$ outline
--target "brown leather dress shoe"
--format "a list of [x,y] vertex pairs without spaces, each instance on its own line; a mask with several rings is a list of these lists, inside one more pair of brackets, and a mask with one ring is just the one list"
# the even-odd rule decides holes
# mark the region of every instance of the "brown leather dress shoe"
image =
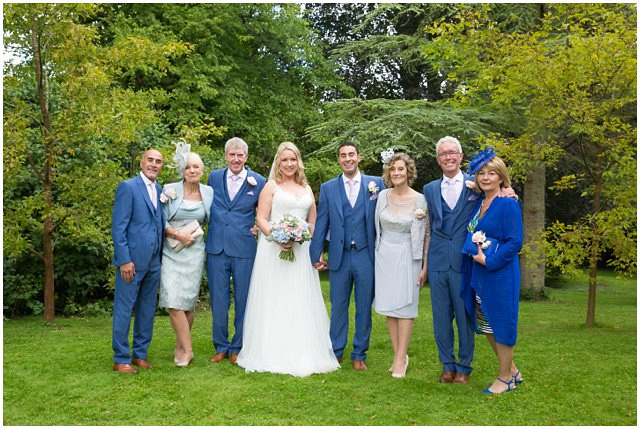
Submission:
[[224,353],[217,353],[207,361],[214,363],[219,363],[221,362],[228,357],[228,354]]
[[344,359],[341,357],[339,358],[337,358],[338,363],[342,363]]
[[138,372],[137,370],[133,368],[130,364],[116,364],[114,363],[112,367],[115,371],[122,373],[131,374],[137,374]]
[[443,371],[439,379],[440,383],[453,383],[456,373],[455,371]]
[[456,373],[456,375],[453,381],[453,383],[462,384],[468,384],[470,376],[468,374]]
[[353,360],[353,366],[354,370],[359,371],[364,371],[368,369],[367,365],[366,365],[365,361],[359,360]]
[[145,359],[142,359],[132,358],[132,364],[141,368],[150,369],[154,367]]
[[238,353],[231,353],[230,357],[230,361],[232,365],[237,365],[237,363]]

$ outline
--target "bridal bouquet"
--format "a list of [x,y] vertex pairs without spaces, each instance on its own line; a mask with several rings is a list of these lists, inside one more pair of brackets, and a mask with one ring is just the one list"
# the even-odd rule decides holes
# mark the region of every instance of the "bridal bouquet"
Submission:
[[[311,239],[310,225],[304,220],[298,217],[286,213],[277,223],[272,223],[271,229],[271,233],[267,240],[281,244],[285,244],[291,242],[298,243],[302,243]],[[291,262],[295,261],[295,256],[292,248],[282,250],[279,255],[280,259],[286,260]]]

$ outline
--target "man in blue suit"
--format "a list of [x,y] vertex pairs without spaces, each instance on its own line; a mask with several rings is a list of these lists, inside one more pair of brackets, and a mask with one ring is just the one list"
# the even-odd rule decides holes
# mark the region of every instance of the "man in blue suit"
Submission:
[[[436,159],[443,172],[443,177],[426,184],[422,189],[428,205],[431,230],[431,239],[428,252],[428,275],[432,305],[433,323],[434,334],[443,370],[439,380],[443,383],[452,383],[467,384],[472,370],[471,363],[473,358],[475,334],[460,294],[462,275],[462,249],[467,233],[467,227],[480,196],[472,187],[473,177],[459,170],[463,155],[460,143],[455,137],[445,136],[436,143]],[[454,333],[452,323],[455,316],[458,332],[458,361],[454,353]],[[500,196],[518,198],[511,187],[502,190]]]
[[[160,277],[162,247],[164,230],[164,221],[162,209],[158,198],[162,189],[155,181],[163,166],[163,156],[158,150],[149,150],[144,153],[140,162],[141,171],[139,175],[118,185],[116,192],[112,216],[112,235],[114,246],[114,257],[112,263],[117,267],[114,302],[112,345],[114,352],[114,360],[113,369],[119,372],[134,374],[139,372],[130,365],[148,369],[152,368],[147,359],[147,351],[152,338],[158,284]],[[135,314],[132,353],[130,352],[128,339],[132,312]]]
[[[343,174],[321,185],[317,216],[314,233],[310,246],[310,257],[315,269],[329,269],[331,309],[330,334],[333,350],[339,362],[343,360],[342,356],[347,343],[349,306],[352,291],[355,283],[355,331],[351,356],[355,370],[367,370],[366,361],[371,329],[371,309],[374,296],[374,251],[375,233],[374,218],[378,192],[385,187],[380,177],[368,176],[360,173],[358,167],[360,159],[357,146],[350,142],[342,142],[338,150],[338,160]],[[328,264],[323,261],[322,255],[325,239],[329,232],[329,245]]]
[[[213,342],[216,352],[208,361],[218,363],[230,356],[231,363],[235,365],[242,346],[243,322],[251,275],[256,253],[257,241],[251,230],[255,223],[255,215],[259,195],[266,181],[264,177],[246,168],[245,164],[248,158],[248,146],[242,139],[235,137],[225,143],[225,157],[228,167],[211,172],[207,183],[214,191],[206,243],[207,261],[207,272],[213,323]],[[228,315],[230,304],[230,282],[232,277],[235,312],[234,322],[235,332],[230,342],[228,328]]]
[[[468,383],[474,349],[474,333],[471,321],[466,313],[460,293],[462,260],[461,250],[467,234],[467,226],[476,206],[479,195],[465,185],[466,181],[472,181],[473,177],[462,172],[459,167],[464,155],[461,146],[457,138],[446,136],[439,140],[436,145],[437,161],[443,172],[443,177],[426,184],[422,190],[427,201],[431,227],[431,239],[428,252],[428,275],[431,295],[434,333],[443,371],[439,380],[443,383]],[[454,353],[454,333],[452,323],[454,316],[458,330],[458,361]]]

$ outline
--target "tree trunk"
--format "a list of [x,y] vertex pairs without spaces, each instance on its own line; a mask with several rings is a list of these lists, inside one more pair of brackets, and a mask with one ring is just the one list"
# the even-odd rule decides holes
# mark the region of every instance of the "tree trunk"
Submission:
[[595,326],[595,313],[596,297],[597,277],[599,256],[600,252],[599,227],[596,218],[597,214],[600,212],[602,187],[602,173],[600,170],[600,164],[599,157],[596,155],[595,170],[595,182],[593,208],[592,227],[592,235],[589,260],[589,286],[588,303],[586,323],[587,328]]
[[[528,244],[537,239],[544,230],[545,224],[545,192],[546,184],[545,171],[545,167],[542,163],[532,169],[526,179],[524,184],[523,197],[523,220],[524,226],[523,230],[524,244]],[[531,261],[523,260],[521,266],[521,288],[530,298],[535,299],[541,298],[545,279],[545,259],[543,251],[538,246],[531,244],[531,250],[535,252],[539,252],[540,256]]]
[[53,322],[55,313],[54,298],[54,262],[53,227],[52,215],[53,211],[53,190],[52,175],[53,139],[51,132],[51,122],[48,109],[46,89],[44,83],[43,69],[37,19],[33,17],[30,24],[31,30],[31,45],[34,61],[38,98],[42,119],[44,156],[45,156],[43,171],[38,175],[43,185],[45,204],[45,210],[43,224],[43,250],[44,272],[44,321],[49,324]]

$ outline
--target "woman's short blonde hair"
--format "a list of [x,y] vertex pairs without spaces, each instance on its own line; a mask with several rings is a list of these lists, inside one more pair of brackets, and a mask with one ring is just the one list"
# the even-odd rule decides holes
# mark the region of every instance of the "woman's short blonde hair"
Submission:
[[[495,156],[480,169],[485,168],[491,171],[495,171],[498,175],[502,182],[500,186],[502,188],[507,188],[511,186],[511,182],[509,173],[507,168],[503,160],[497,156]],[[474,176],[474,180],[477,190],[481,189],[479,185],[477,172]]]
[[392,156],[388,162],[384,164],[383,169],[383,173],[382,178],[386,186],[389,188],[394,187],[391,181],[390,172],[390,168],[394,162],[399,161],[404,161],[407,171],[407,180],[409,187],[413,184],[417,177],[417,169],[414,160],[410,156],[403,152],[397,152]]
[[304,186],[308,184],[300,151],[294,143],[290,142],[282,142],[278,148],[274,159],[273,172],[274,178],[277,183],[282,183],[284,176],[280,169],[280,158],[283,151],[288,150],[292,151],[296,156],[298,163],[298,168],[294,176],[294,181],[298,184]]
[[202,160],[198,154],[193,152],[189,152],[187,157],[187,161],[184,167],[180,168],[179,172],[181,177],[184,178],[184,172],[187,166],[191,164],[195,164],[200,166],[202,170],[202,171],[204,175],[204,164]]

